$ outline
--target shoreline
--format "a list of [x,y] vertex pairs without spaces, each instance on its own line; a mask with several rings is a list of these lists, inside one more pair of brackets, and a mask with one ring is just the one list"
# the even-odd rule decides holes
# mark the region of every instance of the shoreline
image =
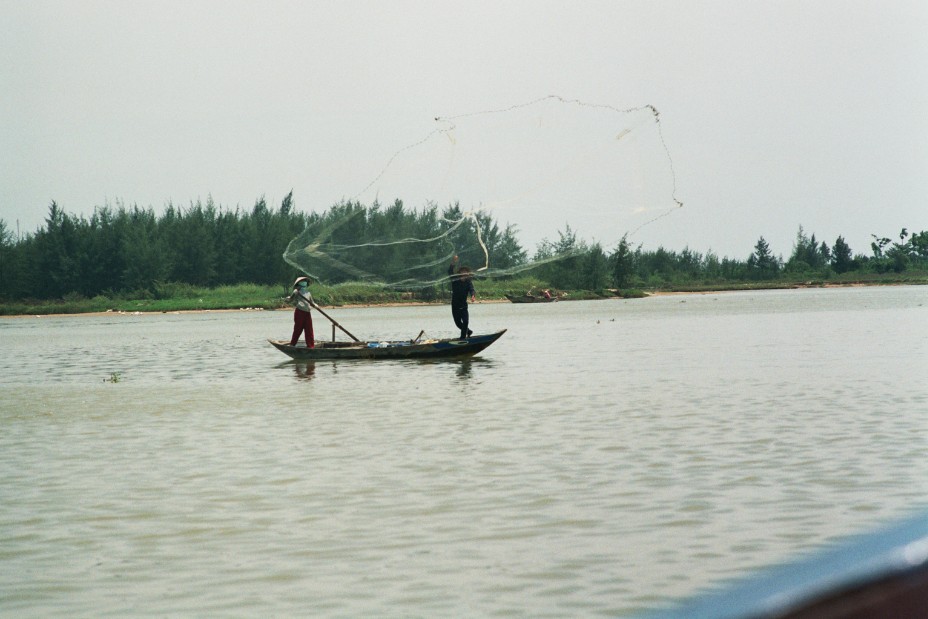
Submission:
[[[26,318],[73,317],[89,316],[94,317],[117,316],[150,316],[219,313],[270,312],[291,312],[294,307],[283,307],[272,309],[245,307],[246,308],[169,310],[153,311],[135,311],[113,310],[90,312],[39,314],[20,314],[0,315],[0,319],[7,318]],[[324,310],[355,309],[377,307],[415,307],[447,305],[447,302],[387,302],[365,304],[361,303],[338,305],[318,305]],[[509,303],[507,299],[484,299],[471,304],[484,304]]]
[[[135,311],[113,310],[90,312],[37,314],[20,314],[0,315],[0,319],[6,318],[17,319],[64,317],[147,316],[216,313],[266,312],[290,312],[293,307],[284,307],[273,309],[247,307],[226,309],[197,309],[146,311]],[[758,288],[736,288],[678,291],[648,291],[643,299],[651,297],[690,295],[706,295],[742,292],[758,292],[774,290],[796,290],[816,288],[832,289],[837,288],[852,288],[894,286],[914,286],[926,284],[904,282],[894,283],[878,283],[851,282],[847,283],[796,284],[780,287]],[[340,305],[319,305],[324,310],[355,309],[377,307],[418,307],[447,305],[447,301],[424,302],[398,302],[393,301],[381,303],[356,303]],[[506,299],[479,299],[474,305],[504,303],[511,303]],[[625,300],[625,298],[617,296],[591,300]]]

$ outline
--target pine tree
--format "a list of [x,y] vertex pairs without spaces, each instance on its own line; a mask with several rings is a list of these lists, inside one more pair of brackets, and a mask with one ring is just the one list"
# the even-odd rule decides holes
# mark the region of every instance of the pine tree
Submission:
[[850,247],[842,236],[838,236],[831,250],[831,266],[835,273],[841,274],[852,270],[853,263],[852,258],[852,252]]
[[754,253],[752,253],[747,262],[748,270],[752,279],[758,280],[775,278],[779,272],[779,260],[774,257],[769,249],[769,245],[762,235],[756,244]]

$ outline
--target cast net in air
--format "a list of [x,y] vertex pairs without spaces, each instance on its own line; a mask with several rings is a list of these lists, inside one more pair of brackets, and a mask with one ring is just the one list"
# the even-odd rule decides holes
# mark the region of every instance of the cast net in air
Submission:
[[434,118],[434,125],[420,139],[398,150],[357,194],[315,217],[303,232],[289,243],[283,258],[288,264],[326,284],[354,281],[410,290],[432,287],[447,278],[447,267],[455,255],[481,278],[513,276],[587,252],[595,245],[608,255],[622,239],[679,208],[673,164],[662,134],[659,112],[651,105],[624,109],[550,96],[508,108]]

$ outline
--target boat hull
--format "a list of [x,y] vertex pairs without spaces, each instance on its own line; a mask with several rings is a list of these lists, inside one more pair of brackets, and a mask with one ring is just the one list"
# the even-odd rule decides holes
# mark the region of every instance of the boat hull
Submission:
[[477,354],[499,339],[507,330],[503,330],[492,334],[476,335],[466,338],[428,340],[423,342],[403,341],[377,342],[317,342],[314,348],[303,346],[291,346],[288,341],[278,340],[267,340],[276,348],[294,359],[303,360],[347,359],[409,359],[467,357]]
[[506,294],[506,298],[513,303],[546,303],[555,302],[559,299],[555,297],[548,298],[541,296],[524,295],[523,296]]

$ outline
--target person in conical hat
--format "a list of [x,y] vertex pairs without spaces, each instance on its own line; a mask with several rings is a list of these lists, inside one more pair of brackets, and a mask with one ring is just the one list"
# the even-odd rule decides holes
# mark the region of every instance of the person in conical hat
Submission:
[[288,296],[288,300],[295,302],[294,317],[294,326],[290,345],[295,346],[301,337],[305,332],[305,340],[307,348],[314,348],[315,344],[312,317],[310,310],[314,303],[308,287],[312,280],[306,276],[301,276],[294,281],[292,293]]

